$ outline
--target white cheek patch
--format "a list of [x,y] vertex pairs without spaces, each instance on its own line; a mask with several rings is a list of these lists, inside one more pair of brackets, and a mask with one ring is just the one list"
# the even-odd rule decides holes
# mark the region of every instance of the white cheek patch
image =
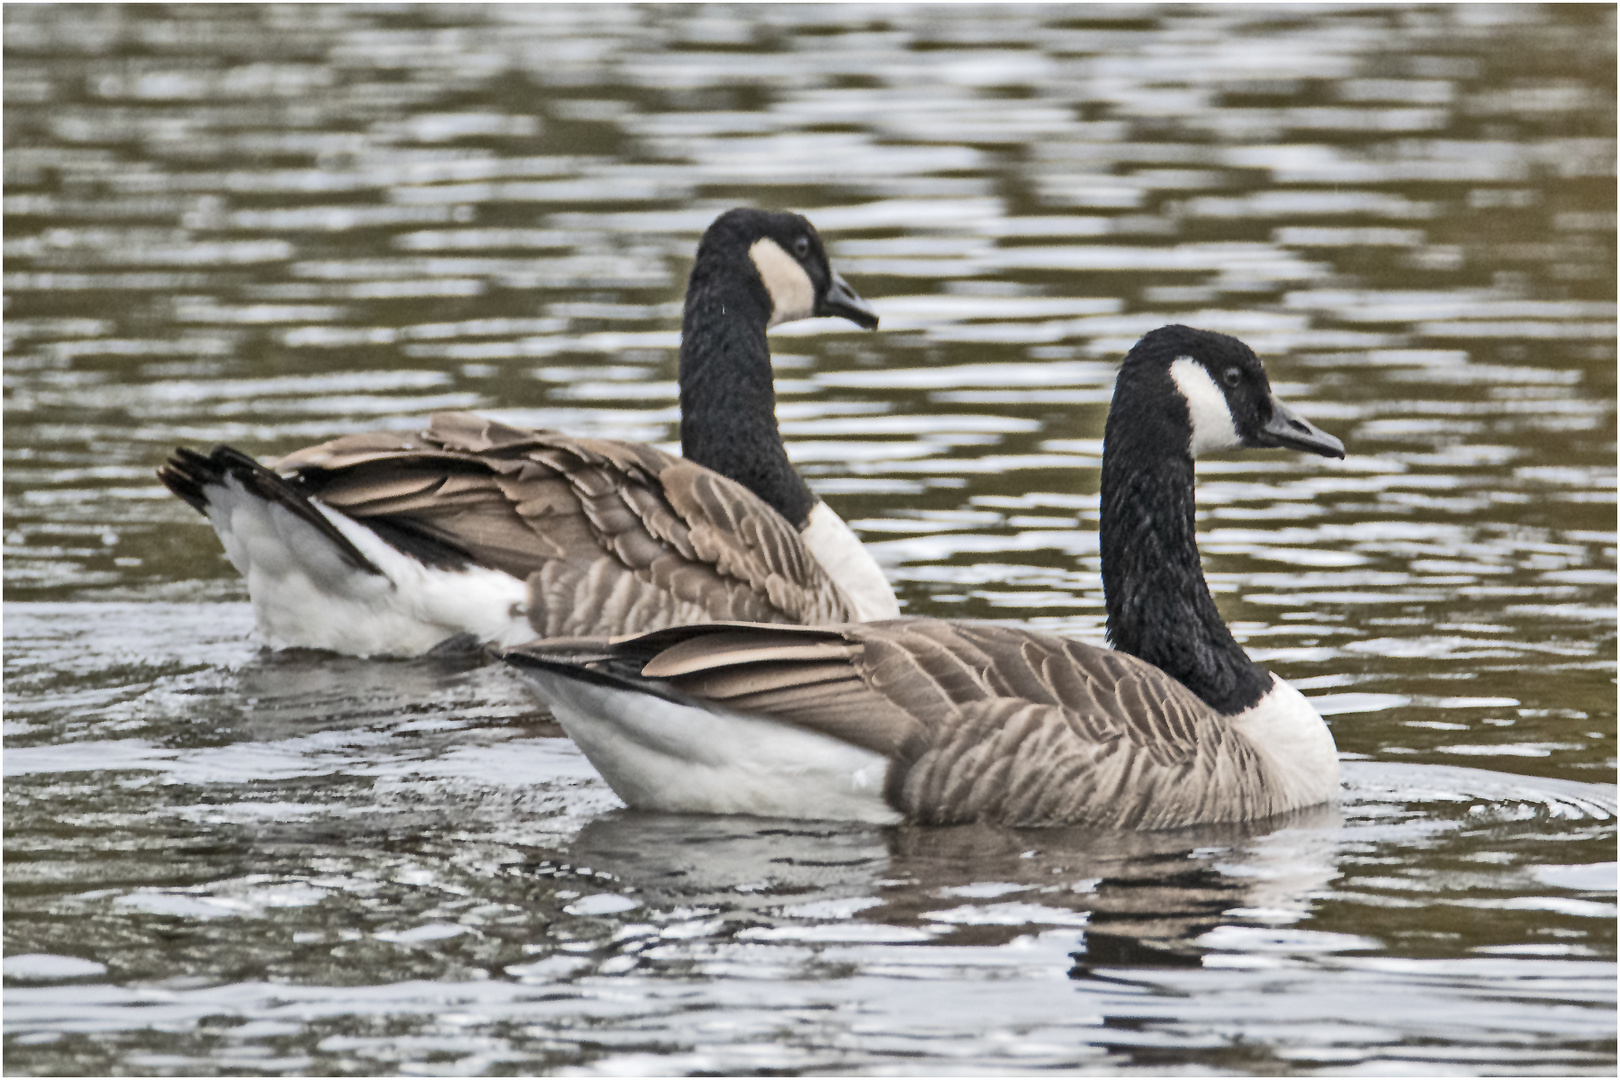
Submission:
[[811,317],[814,313],[815,293],[813,283],[802,266],[770,238],[761,238],[750,247],[749,253],[772,300],[773,310],[767,326]]
[[1186,401],[1191,420],[1190,451],[1195,458],[1206,452],[1238,448],[1242,444],[1235,427],[1227,400],[1203,365],[1188,357],[1179,357],[1169,366],[1172,378]]

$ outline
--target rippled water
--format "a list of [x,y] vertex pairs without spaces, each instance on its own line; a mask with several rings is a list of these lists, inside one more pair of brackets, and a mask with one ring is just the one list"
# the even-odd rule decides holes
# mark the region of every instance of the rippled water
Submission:
[[[5,8],[5,1065],[8,1072],[1009,1071],[1612,1072],[1615,1066],[1615,29],[1613,8],[967,7],[9,7]],[[822,321],[775,332],[780,414],[793,458],[885,563],[908,613],[1016,619],[1100,642],[1103,610],[1095,536],[1102,425],[1117,357],[1145,330],[1174,320],[1239,334],[1265,357],[1280,394],[1348,445],[1344,463],[1255,453],[1200,463],[1200,540],[1212,586],[1240,641],[1318,702],[1346,759],[1342,806],[1254,827],[1151,835],[900,829],[666,817],[625,812],[536,704],[500,670],[455,660],[379,663],[257,649],[243,589],[207,526],[151,477],[171,446],[226,441],[268,455],[366,425],[412,429],[434,408],[477,408],[514,422],[673,444],[680,289],[700,229],[735,203],[795,207],[818,223],[841,270],[884,317],[877,335]]]

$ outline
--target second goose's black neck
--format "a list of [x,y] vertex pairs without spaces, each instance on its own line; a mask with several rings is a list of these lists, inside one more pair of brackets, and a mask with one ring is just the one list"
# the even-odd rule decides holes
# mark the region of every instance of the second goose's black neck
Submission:
[[[1194,462],[1189,448],[1190,424],[1164,368],[1130,370],[1129,363],[1122,371],[1106,425],[1101,485],[1100,547],[1107,613],[1107,637],[1117,650],[1136,656],[1171,675],[1217,711],[1230,716],[1255,704],[1272,688],[1271,674],[1250,660],[1230,632],[1215,605],[1203,575],[1195,534]],[[1151,408],[1154,396],[1175,395],[1171,408]],[[1166,385],[1151,385],[1160,377]]]
[[724,255],[702,244],[689,281],[684,311],[679,366],[682,456],[739,482],[759,496],[796,527],[803,528],[817,500],[789,461],[776,421],[773,372],[766,332],[772,309],[771,300],[744,250]]

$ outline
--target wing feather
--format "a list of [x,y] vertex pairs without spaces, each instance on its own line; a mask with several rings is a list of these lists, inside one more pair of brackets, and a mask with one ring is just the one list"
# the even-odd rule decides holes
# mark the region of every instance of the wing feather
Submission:
[[516,428],[468,413],[438,413],[421,434],[366,433],[337,439],[282,458],[276,468],[327,504],[360,521],[432,540],[478,564],[496,568],[529,582],[531,623],[542,636],[598,634],[718,620],[796,623],[838,623],[855,617],[849,600],[807,551],[795,529],[745,487],[653,447]]
[[1116,827],[1169,828],[1196,822],[1253,818],[1278,811],[1255,749],[1197,697],[1166,674],[1131,656],[1013,627],[932,620],[901,620],[827,628],[697,628],[668,631],[643,640],[637,672],[691,698],[808,728],[891,756],[886,797],[911,820],[928,823],[987,821],[1020,826],[1064,823]]

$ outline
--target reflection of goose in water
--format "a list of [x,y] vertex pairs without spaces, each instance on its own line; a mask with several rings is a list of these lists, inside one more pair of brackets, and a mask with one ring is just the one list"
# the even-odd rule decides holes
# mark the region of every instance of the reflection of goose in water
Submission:
[[1237,338],[1172,325],[1145,335],[1123,361],[1107,421],[1102,465],[1100,543],[1111,650],[1016,627],[930,618],[830,627],[682,626],[627,640],[531,643],[504,655],[552,706],[559,721],[620,797],[633,807],[656,810],[939,824],[985,821],[1014,825],[1074,824],[1149,829],[1255,819],[1327,802],[1338,794],[1338,765],[1333,739],[1322,719],[1299,692],[1251,660],[1223,622],[1203,576],[1195,534],[1194,457],[1208,450],[1279,447],[1342,458],[1343,445],[1294,414],[1274,396],[1261,360]]
[[868,898],[886,873],[890,848],[880,829],[842,823],[795,823],[748,817],[704,817],[619,810],[592,817],[568,848],[574,864],[611,875],[647,903],[662,906],[711,906],[734,912],[763,913],[788,904]]
[[[1255,823],[1152,832],[1063,827],[1037,830],[991,826],[893,827],[615,811],[591,818],[567,849],[575,886],[623,893],[639,905],[636,920],[661,919],[651,912],[700,912],[699,951],[732,942],[995,945],[1042,932],[1075,934],[1073,976],[1086,977],[1099,969],[1199,965],[1207,955],[1379,949],[1369,934],[1430,933],[1435,905],[1450,905],[1449,929],[1472,928],[1458,948],[1500,940],[1504,919],[1547,927],[1561,919],[1571,935],[1613,896],[1614,786],[1420,764],[1349,761],[1343,801]],[[1549,819],[1563,823],[1565,843],[1544,851]],[[1593,858],[1592,867],[1561,864]]]
[[1084,934],[1086,962],[1198,963],[1194,941],[1234,909],[1264,911],[1277,920],[1304,915],[1310,894],[1332,879],[1336,808],[1324,806],[1251,825],[1205,826],[1171,832],[1129,832],[1068,827],[1035,831],[980,825],[937,828],[791,823],[748,817],[702,817],[619,811],[592,819],[569,848],[572,864],[606,875],[648,907],[707,909],[741,923],[734,931],[759,941],[926,940],[949,945],[998,945],[1043,928],[1071,928]]

